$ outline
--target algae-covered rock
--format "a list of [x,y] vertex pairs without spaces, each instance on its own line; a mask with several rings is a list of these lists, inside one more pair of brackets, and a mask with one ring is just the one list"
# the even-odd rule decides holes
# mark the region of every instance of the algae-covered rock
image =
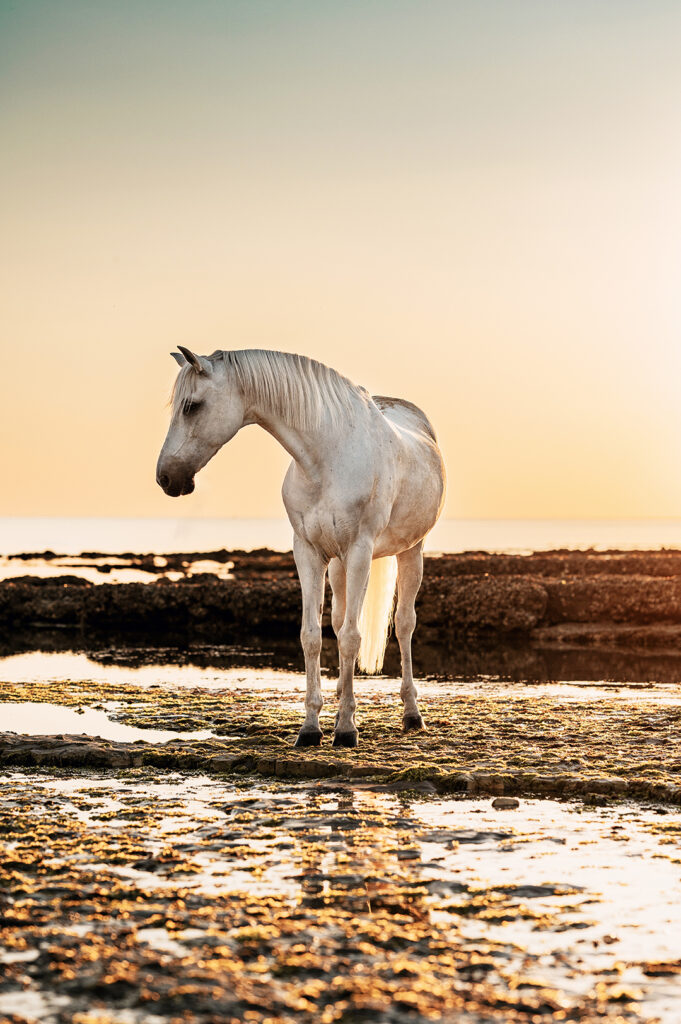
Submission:
[[316,758],[295,759],[291,758],[288,759],[277,759],[275,770],[276,777],[291,778],[319,778],[332,777],[343,773],[343,765],[337,762]]
[[456,633],[460,632],[483,631],[505,634],[530,631],[541,621],[547,607],[547,593],[543,584],[517,577],[472,577],[468,578],[444,578],[431,580],[421,594],[418,606],[420,621],[425,620],[428,625],[440,622],[442,632]]

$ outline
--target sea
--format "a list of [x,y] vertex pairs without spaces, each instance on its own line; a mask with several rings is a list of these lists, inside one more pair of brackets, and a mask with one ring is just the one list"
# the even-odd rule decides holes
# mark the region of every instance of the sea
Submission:
[[[0,556],[50,551],[57,554],[76,555],[86,552],[116,554],[124,552],[164,554],[168,553],[267,548],[284,552],[291,548],[292,532],[288,520],[263,518],[242,519],[228,518],[100,518],[0,517]],[[657,550],[665,548],[681,548],[681,519],[586,519],[444,519],[437,524],[426,540],[426,549],[431,552],[453,552],[476,551],[522,553],[560,549],[587,550]]]

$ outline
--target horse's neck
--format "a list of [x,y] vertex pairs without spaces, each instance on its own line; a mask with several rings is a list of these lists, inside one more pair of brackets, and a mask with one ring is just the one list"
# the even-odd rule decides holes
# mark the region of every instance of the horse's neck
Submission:
[[323,471],[333,460],[333,454],[353,430],[355,425],[352,421],[342,422],[335,422],[331,416],[325,418],[317,428],[310,430],[303,430],[291,425],[282,418],[265,409],[255,409],[252,413],[252,420],[273,436],[291,456],[311,480],[321,477]]

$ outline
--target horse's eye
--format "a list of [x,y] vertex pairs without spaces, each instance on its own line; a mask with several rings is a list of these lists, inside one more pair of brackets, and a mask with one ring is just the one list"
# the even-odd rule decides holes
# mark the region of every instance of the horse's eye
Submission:
[[192,399],[188,399],[184,402],[183,409],[183,415],[190,415],[196,412],[199,408],[201,404],[200,402],[194,401]]

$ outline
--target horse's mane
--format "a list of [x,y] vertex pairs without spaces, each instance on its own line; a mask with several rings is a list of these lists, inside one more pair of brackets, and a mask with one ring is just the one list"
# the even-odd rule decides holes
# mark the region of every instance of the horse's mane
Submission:
[[[315,360],[297,354],[261,349],[239,350],[216,351],[209,358],[213,364],[222,359],[229,371],[233,372],[246,402],[271,411],[295,429],[306,430],[317,429],[329,415],[335,422],[352,413],[356,398],[366,398],[366,392],[333,369]],[[174,385],[171,402],[175,412],[193,393],[196,374],[191,365],[187,364],[181,370]]]

